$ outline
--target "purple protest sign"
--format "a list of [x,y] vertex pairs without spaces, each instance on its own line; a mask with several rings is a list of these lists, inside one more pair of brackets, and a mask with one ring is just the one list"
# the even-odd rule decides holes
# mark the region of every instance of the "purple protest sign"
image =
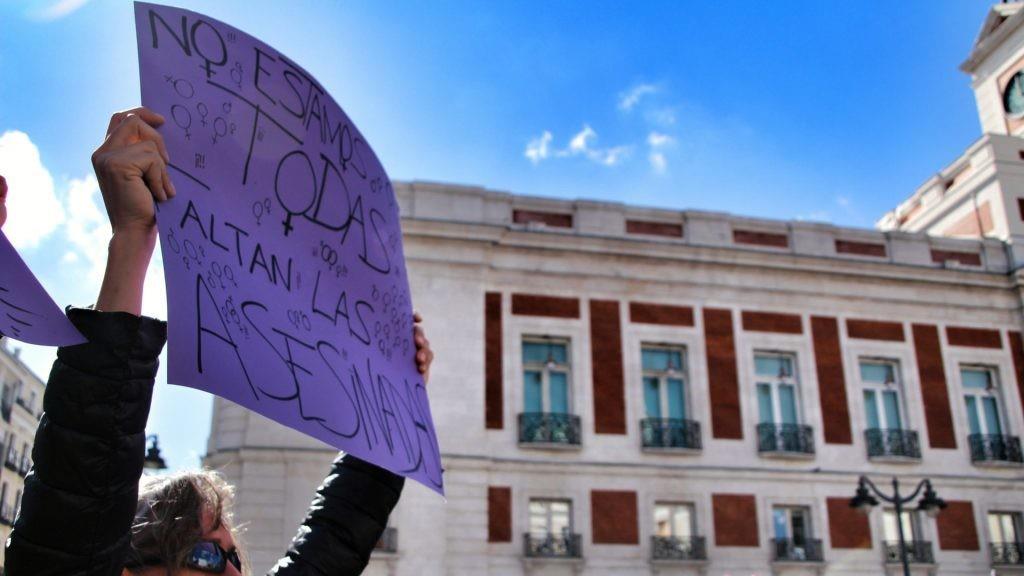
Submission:
[[85,342],[85,338],[79,333],[35,277],[4,234],[0,231],[0,334],[26,343],[51,346],[73,345]]
[[412,313],[397,203],[387,174],[360,131],[311,75],[278,51],[240,30],[191,11],[136,2],[135,11],[143,104],[167,118],[160,130],[167,144],[177,197],[159,206],[158,219],[168,298],[168,381],[206,390],[443,493],[440,455],[423,380],[415,368]]

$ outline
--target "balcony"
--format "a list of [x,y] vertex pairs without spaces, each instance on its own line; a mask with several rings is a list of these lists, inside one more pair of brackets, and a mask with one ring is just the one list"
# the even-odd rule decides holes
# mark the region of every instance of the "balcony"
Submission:
[[669,561],[703,561],[707,559],[706,544],[705,538],[701,536],[695,536],[684,538],[667,536],[652,536],[652,560]]
[[772,547],[774,551],[773,561],[778,562],[823,562],[823,548],[821,539],[806,539],[799,543],[794,542],[792,539],[772,539]]
[[519,444],[536,445],[546,445],[550,447],[576,447],[580,445],[580,418],[576,415],[549,413],[521,413],[519,417]]
[[872,459],[891,460],[920,460],[921,456],[920,446],[917,432],[911,430],[889,429],[867,429],[865,433],[868,457]]
[[398,543],[397,528],[387,526],[381,535],[374,548],[373,552],[376,553],[393,554],[397,553]]
[[758,441],[758,451],[764,454],[789,455],[801,457],[812,456],[815,452],[813,430],[810,426],[791,424],[762,423],[757,425]]
[[1024,460],[1022,456],[1021,446],[1019,438],[1014,436],[973,434],[968,437],[972,463],[1000,463],[1021,464]]
[[641,427],[642,447],[646,449],[671,450],[701,450],[702,446],[700,423],[692,420],[678,419],[648,418],[640,421]]
[[[912,540],[906,542],[908,561],[912,564],[935,564],[932,543],[928,541]],[[883,544],[886,563],[901,563],[899,541],[885,541]]]
[[582,558],[581,538],[580,534],[573,534],[557,535],[553,534],[539,535],[527,533],[524,536],[524,555],[528,558],[554,558],[577,559]]
[[1016,542],[995,542],[990,544],[990,549],[993,566],[1024,566],[1024,544]]

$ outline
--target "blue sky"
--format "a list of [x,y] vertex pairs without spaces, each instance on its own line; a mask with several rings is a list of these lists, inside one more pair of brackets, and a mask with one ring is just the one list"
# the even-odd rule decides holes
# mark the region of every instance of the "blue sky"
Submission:
[[[981,135],[968,78],[956,68],[967,55],[990,2],[961,0],[885,2],[586,2],[264,2],[260,1],[174,2],[225,21],[268,42],[316,75],[366,134],[392,178],[447,181],[540,196],[600,199],[673,208],[694,208],[773,218],[818,220],[867,228]],[[139,94],[132,4],[126,1],[48,0],[0,3],[0,170],[11,182],[10,218],[6,231],[60,304],[88,305],[95,297],[108,232],[88,158],[101,139],[111,112],[138,104]],[[211,401],[204,393],[160,384],[150,423],[173,467],[195,466],[205,451]],[[46,375],[54,351],[25,345],[23,356],[38,373]],[[162,314],[164,300],[156,262],[144,309]]]

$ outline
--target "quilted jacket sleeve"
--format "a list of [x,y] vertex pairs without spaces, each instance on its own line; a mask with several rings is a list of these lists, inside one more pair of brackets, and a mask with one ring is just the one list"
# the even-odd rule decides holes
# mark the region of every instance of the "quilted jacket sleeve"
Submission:
[[399,499],[405,479],[350,455],[336,458],[330,473],[318,489],[307,514],[285,557],[269,572],[269,576],[354,576],[362,573],[377,542],[386,527],[388,518]]
[[6,548],[6,576],[120,576],[128,546],[144,456],[145,432],[159,356],[166,339],[166,323],[121,312],[107,313],[81,309],[70,309],[67,315],[89,342],[59,349],[44,395],[44,412],[37,429],[33,451],[34,466],[26,479],[21,510]]

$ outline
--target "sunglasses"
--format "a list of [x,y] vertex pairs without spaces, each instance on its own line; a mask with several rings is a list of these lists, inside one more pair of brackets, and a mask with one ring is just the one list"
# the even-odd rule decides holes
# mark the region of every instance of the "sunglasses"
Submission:
[[189,568],[203,572],[214,574],[223,574],[228,563],[241,573],[242,565],[237,550],[226,552],[217,542],[201,541],[195,545],[185,561],[185,565]]
[[[201,541],[195,544],[185,559],[184,563],[186,568],[212,574],[223,574],[229,562],[237,571],[242,572],[242,564],[237,549],[227,553],[217,542],[207,541]],[[129,558],[125,564],[127,568],[134,568],[146,566],[158,566],[163,564],[163,560],[155,558],[151,559]]]

